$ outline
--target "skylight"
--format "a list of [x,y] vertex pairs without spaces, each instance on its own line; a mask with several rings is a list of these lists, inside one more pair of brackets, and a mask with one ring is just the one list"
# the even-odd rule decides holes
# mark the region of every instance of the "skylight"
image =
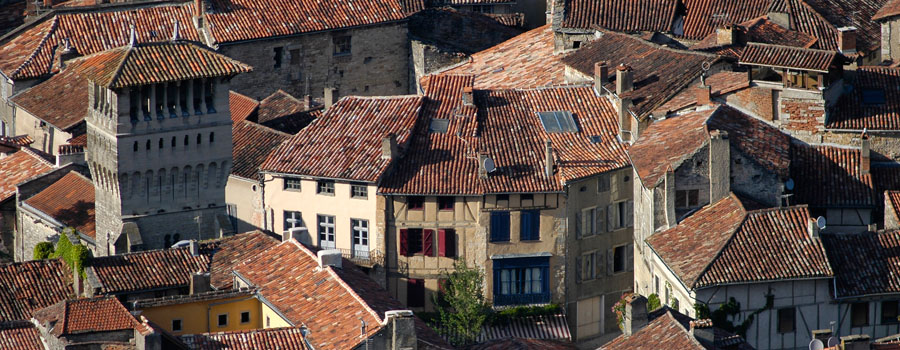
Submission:
[[546,112],[536,112],[546,132],[553,133],[574,132],[578,132],[578,129],[576,125],[571,112],[567,111],[550,111]]
[[886,101],[885,92],[883,89],[871,88],[864,88],[861,90],[862,96],[862,100],[863,104],[872,105],[878,105],[885,104]]
[[449,119],[440,119],[436,118],[432,119],[429,127],[429,133],[445,133],[448,131],[449,123]]

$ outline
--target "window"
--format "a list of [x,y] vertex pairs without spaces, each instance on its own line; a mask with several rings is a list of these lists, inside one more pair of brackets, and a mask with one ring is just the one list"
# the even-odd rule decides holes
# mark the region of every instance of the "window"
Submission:
[[407,198],[408,210],[423,210],[424,206],[424,199],[423,197],[419,197],[409,196]]
[[181,319],[173,319],[172,322],[172,328],[171,326],[172,332],[181,332],[183,329],[183,320]]
[[288,231],[292,228],[304,227],[302,220],[301,212],[297,211],[284,211],[283,214],[284,221],[283,225],[284,231]]
[[435,118],[431,120],[429,128],[429,133],[447,133],[449,126],[449,119],[443,119]]
[[271,327],[271,319],[268,315],[266,318],[266,327]]
[[413,256],[419,254],[427,256],[434,256],[434,230],[426,229],[400,229],[400,254],[406,256]]
[[456,237],[454,229],[438,229],[438,256],[445,257],[456,257]]
[[533,304],[550,302],[550,296],[548,276],[549,262],[549,257],[532,257],[528,258],[494,259],[493,264],[493,277],[494,281],[493,292],[495,305]]
[[217,318],[217,323],[218,327],[223,327],[227,326],[228,322],[228,315],[226,314],[219,314]]
[[508,194],[499,194],[497,195],[496,196],[496,200],[498,203],[502,201],[506,201],[508,206],[509,196]]
[[284,190],[296,191],[300,191],[301,189],[301,184],[302,180],[299,178],[293,178],[288,177],[284,178]]
[[236,230],[238,229],[238,217],[237,208],[236,204],[228,203],[226,203],[226,213],[228,217],[233,229]]
[[151,141],[149,140],[148,139],[145,143],[145,149],[149,151],[151,148]]
[[898,313],[898,307],[900,304],[895,300],[891,301],[883,301],[882,305],[881,324],[894,324],[898,323],[898,316],[900,316]]
[[323,249],[335,249],[335,217],[326,215],[317,215],[318,227],[319,243],[319,247]]
[[289,49],[290,60],[290,64],[293,65],[299,65],[300,63],[300,50],[298,49],[291,49],[290,51]]
[[454,210],[455,198],[456,197],[438,197],[438,204],[439,210],[444,211],[450,211]]
[[367,198],[367,186],[364,184],[352,184],[351,187],[351,197],[354,198],[361,198],[363,199]]
[[163,149],[164,147],[164,143],[162,138],[159,138],[158,141],[158,149]]
[[425,301],[425,295],[424,280],[420,279],[409,279],[407,282],[407,307],[424,307]]
[[573,41],[573,49],[579,49],[581,46],[581,41]]
[[187,135],[185,135],[183,143],[184,143],[184,146],[188,146],[189,144],[189,136]]
[[369,231],[368,220],[355,219],[351,219],[351,225],[353,244],[353,256],[360,258],[369,258]]
[[626,251],[627,246],[620,246],[614,248],[614,256],[613,263],[614,261],[613,272],[616,273],[621,272],[625,270],[627,264],[626,260],[627,253],[627,249]]
[[250,313],[249,311],[245,311],[240,313],[240,323],[242,324],[246,324],[250,323]]
[[138,143],[136,140],[133,144],[133,152],[137,152],[139,147],[138,148]]
[[520,229],[520,241],[531,241],[540,239],[540,210],[526,210],[521,212]]
[[317,194],[332,195],[334,195],[334,181],[326,180],[320,180],[318,181],[317,182]]
[[274,55],[274,68],[280,68],[282,65],[282,63],[283,47],[276,47],[273,49]]
[[198,133],[196,136],[196,142],[199,146],[202,142],[202,135]]
[[[523,203],[520,204],[524,206],[524,200],[525,201],[533,201],[534,199],[534,195],[532,194],[523,194],[521,195],[520,196],[520,201],[523,202]],[[533,206],[533,203],[532,204]]]
[[491,238],[491,242],[508,242],[510,238],[510,216],[508,211],[495,211],[491,213],[490,234]]
[[851,304],[851,327],[858,327],[865,326],[869,324],[869,307],[868,302],[859,302]]
[[692,190],[676,190],[675,203],[675,208],[691,208],[699,206],[699,190],[694,189]]
[[610,178],[609,174],[603,174],[598,177],[597,193],[609,192],[610,188]]
[[795,331],[795,308],[791,307],[787,308],[778,309],[777,313],[778,317],[778,323],[777,325],[779,333],[787,333]]
[[548,112],[537,112],[539,118],[546,132],[551,133],[578,132],[578,129],[570,111],[550,111]]
[[592,253],[582,255],[580,261],[580,277],[582,281],[593,280],[597,274],[596,258],[597,252],[590,252]]
[[175,148],[177,144],[176,138],[174,135],[171,140],[171,147],[174,148]]
[[659,290],[660,280],[658,276],[654,276],[654,293],[658,295],[659,294]]
[[334,56],[349,55],[351,54],[351,36],[334,36],[333,39],[333,43],[334,49],[333,54]]
[[213,143],[215,140],[215,136],[213,132],[212,131],[209,135],[209,143]]
[[589,236],[597,233],[597,222],[596,208],[590,208],[582,210],[581,222],[582,220],[582,236]]

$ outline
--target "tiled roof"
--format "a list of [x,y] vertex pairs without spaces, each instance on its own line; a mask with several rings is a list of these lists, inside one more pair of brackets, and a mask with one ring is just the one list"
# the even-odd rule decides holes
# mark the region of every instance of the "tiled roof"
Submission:
[[291,136],[247,120],[243,120],[234,124],[232,131],[233,153],[233,165],[231,174],[237,176],[249,179],[258,179],[258,171],[260,166],[265,161],[267,156],[285,140]]
[[595,62],[606,61],[609,67],[608,76],[610,83],[607,88],[615,92],[616,65],[624,64],[633,68],[633,92],[622,93],[622,97],[632,98],[633,105],[632,112],[643,118],[701,75],[703,63],[714,64],[720,59],[716,56],[704,53],[668,48],[628,35],[605,31],[602,37],[592,41],[582,48],[565,57],[561,61],[586,76],[593,77]]
[[202,254],[212,257],[210,259],[209,269],[211,276],[211,285],[218,289],[228,289],[232,288],[233,280],[232,268],[250,257],[279,243],[279,240],[269,234],[258,230],[216,240],[201,242],[200,245]]
[[817,42],[816,38],[804,33],[785,28],[771,21],[765,16],[749,20],[734,26],[734,30],[735,42],[727,45],[720,45],[717,41],[717,35],[715,31],[712,32],[699,42],[690,47],[693,50],[701,50],[735,58],[739,57],[745,45],[749,42],[763,43],[805,48],[811,47]]
[[297,133],[311,123],[320,113],[313,113],[310,109],[315,108],[283,91],[279,90],[260,101],[256,116],[256,122],[266,126],[292,135]]
[[96,65],[95,69],[85,73],[85,77],[102,86],[117,88],[178,81],[183,80],[224,76],[230,76],[250,71],[251,67],[220,54],[208,48],[187,41],[148,43],[125,46],[105,51],[87,59],[85,64]]
[[0,159],[0,178],[4,179],[0,183],[0,202],[4,201],[16,195],[16,185],[32,177],[48,172],[53,169],[53,164],[31,151],[23,148],[9,156]]
[[596,26],[613,31],[628,32],[648,31],[667,32],[671,31],[679,1],[673,0],[568,0],[565,5],[564,16],[561,26],[565,28],[592,29]]
[[332,178],[375,182],[387,168],[389,160],[382,159],[381,145],[383,137],[393,133],[401,147],[406,144],[417,121],[423,98],[418,96],[397,96],[393,97],[344,97],[313,123],[281,144],[267,159],[262,166],[262,170],[266,171]]
[[192,350],[218,350],[222,349],[239,350],[275,349],[284,350],[311,350],[306,347],[301,328],[275,328],[252,330],[183,335],[180,339]]
[[259,105],[259,102],[252,98],[241,94],[234,91],[230,91],[229,96],[229,106],[233,123],[236,124],[240,121],[247,120],[256,110]]
[[895,191],[885,191],[884,195],[886,199],[886,206],[884,209],[885,213],[892,212],[895,218],[900,218],[900,191],[893,190]]
[[0,143],[14,145],[19,147],[23,146],[27,146],[33,144],[34,140],[30,135],[21,135],[12,137],[6,136],[0,137]]
[[[841,99],[835,106],[826,123],[826,127],[830,129],[873,130],[900,130],[900,91],[896,88],[900,83],[900,68],[868,66],[856,69],[856,81],[854,85],[854,89],[841,95]],[[870,94],[874,94],[875,101],[868,100]],[[882,93],[885,101],[877,101]]]
[[533,339],[525,338],[511,338],[507,339],[503,339],[493,340],[466,348],[469,350],[573,350],[578,348],[573,343],[554,340]]
[[836,297],[840,298],[878,294],[893,294],[900,293],[900,259],[896,252],[900,247],[900,231],[895,230],[884,232],[869,232],[857,234],[826,234],[822,236],[830,260],[835,268]]
[[212,10],[206,14],[213,40],[217,43],[223,43],[313,32],[369,25],[406,19],[408,4],[398,0],[378,0],[328,1],[300,0],[279,0],[275,1],[257,0],[212,0]]
[[[887,0],[804,0],[799,4],[792,4],[792,10],[798,12],[791,17],[796,17],[798,30],[818,38],[816,48],[828,50],[839,50],[838,38],[839,32],[837,28],[853,26],[857,28],[856,40],[858,49],[867,54],[880,48],[881,41],[881,25],[871,19]],[[793,1],[801,2],[798,0],[779,0],[772,6],[777,6],[778,2]]]
[[84,133],[67,140],[68,144],[75,146],[86,146],[87,144],[87,135],[88,134]]
[[826,72],[835,65],[835,61],[839,59],[839,54],[834,51],[830,51],[792,47],[786,46],[755,43],[748,43],[740,57],[740,64],[749,65],[768,66]]
[[101,293],[112,294],[161,289],[184,287],[189,285],[193,273],[200,271],[209,271],[209,256],[202,254],[193,257],[187,247],[131,253],[119,255],[93,258],[91,266],[102,285]]
[[[722,71],[711,75],[705,79],[706,84],[710,87],[710,96],[713,98],[745,88],[750,87],[749,75],[745,72]],[[688,87],[680,92],[654,111],[675,112],[695,105],[697,101],[697,91]]]
[[77,231],[94,239],[96,232],[95,228],[94,189],[93,182],[76,171],[70,172],[40,192],[25,200],[26,204],[44,213],[69,227],[74,227]]
[[722,130],[728,132],[730,145],[736,148],[768,170],[782,177],[789,175],[791,161],[790,156],[790,138],[776,128],[731,108],[726,106],[719,106],[715,108],[673,117],[652,123],[642,134],[629,150],[633,164],[645,186],[652,188],[661,183],[667,170],[675,170],[685,161],[708,143],[710,130]]
[[650,349],[654,348],[663,349],[707,350],[692,336],[689,329],[672,315],[677,312],[664,307],[664,312],[651,319],[649,323],[639,330],[630,336],[620,335],[599,348],[603,350],[629,350]]
[[170,39],[175,23],[179,23],[179,35],[184,40],[199,41],[200,37],[192,24],[191,10],[192,2],[181,5],[163,4],[127,4],[126,5],[58,12],[19,28],[0,39],[0,69],[11,79],[23,79],[34,78],[46,75],[58,69],[54,61],[58,54],[59,47],[67,37],[70,41],[70,45],[81,55],[88,55],[129,44],[130,32],[129,25],[134,23],[137,42],[165,41]]
[[4,322],[0,323],[0,348],[8,350],[43,350],[45,349],[39,332],[31,322],[25,321],[13,321],[9,322]]
[[798,203],[808,204],[812,207],[832,207],[836,206],[865,207],[871,207],[876,205],[877,194],[874,188],[871,174],[863,175],[859,172],[860,153],[859,149],[822,145],[813,146],[794,142],[792,147],[791,178],[795,181],[794,200]]
[[741,23],[765,14],[772,0],[746,0],[742,1],[720,0],[684,0],[685,11],[683,36],[689,39],[697,40],[703,38],[710,33],[714,33],[716,28],[726,24]]
[[876,21],[890,17],[900,15],[900,0],[888,0],[876,13],[872,18],[872,20]]
[[256,290],[249,288],[232,289],[230,287],[227,289],[222,289],[192,294],[183,294],[173,295],[149,299],[140,299],[132,302],[133,309],[137,310],[164,306],[179,305],[204,301],[220,301],[231,298],[251,296],[255,295]]
[[74,291],[71,283],[72,269],[59,259],[52,259],[0,265],[0,321],[29,320],[35,310],[51,305],[57,302],[74,296]]
[[554,33],[549,24],[526,32],[486,50],[473,54],[467,63],[444,71],[449,74],[470,74],[476,76],[475,88],[486,89],[530,88],[544,86],[557,85],[565,83],[564,66],[558,63],[562,56],[553,54],[554,44]]
[[49,329],[50,333],[56,336],[61,336],[85,333],[104,332],[139,328],[139,323],[121,303],[113,296],[100,297],[81,299],[63,300],[35,312],[34,318]]

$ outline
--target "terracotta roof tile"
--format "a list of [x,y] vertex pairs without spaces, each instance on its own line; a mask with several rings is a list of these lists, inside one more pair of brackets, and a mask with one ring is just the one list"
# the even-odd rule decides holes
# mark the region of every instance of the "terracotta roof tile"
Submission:
[[822,236],[830,259],[835,268],[836,298],[840,298],[878,294],[891,294],[900,293],[900,257],[895,253],[900,247],[900,231],[889,231],[877,233],[871,232],[856,234],[828,234]]
[[73,227],[79,232],[92,238],[96,235],[95,225],[94,188],[92,181],[74,170],[70,172],[40,192],[25,200],[26,204],[44,213],[69,227]]
[[246,120],[254,113],[256,112],[259,102],[247,96],[241,94],[234,91],[230,91],[229,96],[229,106],[233,123],[236,124],[241,121]]
[[57,302],[74,296],[74,291],[71,283],[72,269],[59,259],[52,259],[0,265],[0,321],[29,320],[35,310],[51,305]]
[[596,26],[613,31],[630,32],[646,31],[667,32],[671,31],[679,1],[671,0],[567,0],[565,6],[564,18],[560,26],[567,28],[592,29]]
[[[811,15],[797,26],[799,30],[818,38],[817,48],[829,50],[839,50],[838,28],[852,26],[857,28],[857,49],[867,54],[879,49],[881,42],[881,25],[871,19],[887,0],[804,0],[802,5],[794,5],[794,10],[815,11],[823,20],[814,19]],[[805,14],[796,14],[798,19],[804,18]],[[818,28],[814,30],[810,28],[814,23]]]
[[648,116],[650,112],[660,106],[701,75],[703,63],[714,64],[720,59],[716,56],[704,53],[673,49],[657,45],[629,35],[605,31],[602,37],[592,41],[582,48],[564,57],[561,62],[590,78],[593,78],[595,62],[606,61],[609,67],[609,81],[614,82],[607,85],[608,90],[615,91],[616,66],[623,64],[633,67],[633,83],[634,91],[623,93],[622,97],[632,98],[632,112],[642,118]]
[[91,265],[99,280],[102,285],[101,293],[114,294],[159,289],[185,287],[189,286],[192,273],[200,271],[208,271],[210,258],[206,255],[192,256],[188,248],[172,248],[168,249],[131,253],[120,255],[93,258]]
[[0,159],[0,178],[4,179],[0,183],[0,202],[4,201],[16,195],[16,185],[32,177],[48,172],[53,169],[53,165],[46,160],[30,150],[25,149],[21,149],[7,157]]
[[211,256],[210,260],[209,269],[211,276],[211,285],[219,290],[232,288],[233,280],[232,268],[237,264],[258,253],[274,246],[280,242],[280,241],[269,234],[259,230],[240,234],[229,237],[211,241],[200,242],[201,254]]
[[768,66],[806,70],[822,72],[828,72],[829,69],[839,64],[840,55],[833,51],[818,50],[776,45],[753,43],[748,43],[740,57],[740,64],[745,65]]
[[31,322],[25,321],[0,322],[0,348],[10,350],[43,350],[45,349],[39,332]]
[[272,152],[284,141],[290,137],[289,135],[252,122],[244,120],[234,124],[232,131],[233,153],[233,165],[231,173],[233,175],[254,180],[258,179],[258,174],[259,168],[266,159],[267,156]]
[[876,21],[890,17],[900,15],[900,0],[888,0],[876,13],[872,18],[873,21]]
[[872,130],[900,130],[900,91],[896,88],[900,83],[900,68],[867,66],[869,67],[859,67],[856,72],[856,82],[853,90],[843,94],[827,120],[826,127],[831,129]]
[[684,24],[684,37],[695,40],[703,38],[710,33],[714,33],[716,28],[726,24],[741,23],[765,14],[772,0],[749,0],[741,1],[719,0],[684,0],[685,11]]
[[[722,71],[711,75],[705,79],[706,84],[710,87],[710,96],[713,98],[739,90],[750,87],[749,75],[745,72]],[[678,111],[695,105],[697,101],[697,91],[691,88],[684,89],[659,107],[654,112],[659,111],[668,113]]]
[[372,182],[376,182],[389,165],[389,160],[382,159],[381,148],[382,138],[390,134],[395,134],[398,146],[405,146],[417,121],[424,98],[417,96],[398,96],[394,97],[347,97],[343,98],[314,122],[281,144],[267,159],[261,167],[263,171]]
[[553,53],[554,45],[554,33],[549,24],[531,30],[512,38],[489,49],[473,54],[467,63],[458,66],[444,71],[448,74],[469,75],[476,75],[475,88],[485,89],[531,88],[535,87],[557,85],[565,83],[564,66],[558,63],[561,56]]
[[72,138],[66,141],[71,145],[76,146],[86,146],[87,144],[87,134],[85,133],[80,135],[79,135]]
[[649,313],[649,323],[631,336],[620,335],[598,349],[605,350],[638,350],[651,348],[707,350],[729,349],[742,350],[750,350],[754,349],[739,336],[718,328],[712,328],[714,340],[712,344],[699,342],[691,333],[691,323],[695,322],[689,317],[667,307],[663,307]]
[[578,348],[573,343],[564,341],[537,339],[520,338],[511,338],[507,339],[503,339],[493,340],[466,348],[469,350],[573,350]]
[[886,213],[889,212],[893,213],[894,217],[900,218],[900,191],[885,191],[884,195],[887,200],[886,202],[886,206],[884,209]]
[[306,103],[281,90],[279,90],[259,102],[255,121],[270,128],[287,133],[292,135],[297,133],[308,125],[321,114],[321,107],[317,108]]
[[50,332],[57,337],[82,333],[90,333],[134,329],[139,327],[139,323],[121,303],[113,296],[100,297],[81,299],[63,300],[35,312],[34,317],[38,322],[50,328]]
[[733,26],[735,40],[732,44],[720,45],[717,41],[717,35],[715,31],[712,32],[699,42],[689,48],[693,50],[700,50],[734,58],[738,58],[746,45],[750,42],[762,43],[804,48],[808,48],[813,46],[817,42],[816,38],[804,33],[785,28],[771,21],[766,17],[758,17]]
[[792,143],[791,177],[795,183],[794,198],[797,203],[808,204],[812,207],[831,207],[835,206],[866,207],[872,207],[876,205],[876,195],[871,174],[863,175],[859,172],[860,150],[834,146],[820,145],[814,146],[798,143]]
[[283,350],[310,350],[305,346],[304,337],[300,328],[270,328],[265,329],[185,335],[180,338],[191,350],[218,350],[223,349],[238,350],[276,349]]

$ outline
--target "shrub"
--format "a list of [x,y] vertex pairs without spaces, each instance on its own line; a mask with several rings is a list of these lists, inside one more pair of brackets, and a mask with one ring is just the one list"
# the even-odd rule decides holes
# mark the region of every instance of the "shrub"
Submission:
[[34,248],[33,259],[37,260],[41,260],[49,258],[54,252],[54,245],[50,242],[42,242],[37,244]]
[[69,236],[70,234],[75,235],[75,230],[71,228],[66,228],[60,235],[55,251],[50,254],[49,258],[61,258],[70,266],[74,266],[84,278],[84,268],[91,256],[90,251],[84,246],[78,243],[74,244],[70,241]]
[[662,305],[659,297],[657,294],[653,293],[648,296],[648,302],[647,307],[648,305],[648,311],[652,311],[657,309],[661,307]]

